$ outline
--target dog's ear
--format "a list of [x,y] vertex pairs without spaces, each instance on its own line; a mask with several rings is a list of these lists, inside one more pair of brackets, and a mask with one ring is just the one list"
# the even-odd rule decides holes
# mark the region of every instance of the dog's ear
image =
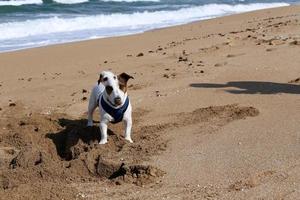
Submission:
[[98,80],[98,86],[103,80],[103,74],[101,73]]
[[131,77],[133,76],[126,74],[128,73],[122,73],[118,75],[118,78],[119,82],[125,85],[127,85],[128,80],[130,79],[134,79],[134,77]]

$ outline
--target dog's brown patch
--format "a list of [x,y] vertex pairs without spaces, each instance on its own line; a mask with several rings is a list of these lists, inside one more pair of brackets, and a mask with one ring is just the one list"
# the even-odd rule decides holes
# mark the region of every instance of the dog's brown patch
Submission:
[[127,92],[127,83],[129,79],[135,79],[130,75],[129,75],[126,73],[122,73],[118,75],[119,84],[119,88],[125,93]]
[[119,83],[119,88],[125,93],[126,93],[128,88],[126,83],[125,86],[123,83]]
[[103,80],[103,75],[101,73],[98,80],[98,86]]

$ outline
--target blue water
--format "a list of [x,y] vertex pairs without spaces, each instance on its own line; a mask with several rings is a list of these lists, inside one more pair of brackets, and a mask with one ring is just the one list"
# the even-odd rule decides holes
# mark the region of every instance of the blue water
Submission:
[[129,34],[137,33],[152,29],[187,23],[194,21],[199,20],[237,13],[273,7],[285,6],[300,2],[293,0],[199,0],[123,0],[125,1],[117,0],[0,0],[0,52],[34,47],[67,42]]

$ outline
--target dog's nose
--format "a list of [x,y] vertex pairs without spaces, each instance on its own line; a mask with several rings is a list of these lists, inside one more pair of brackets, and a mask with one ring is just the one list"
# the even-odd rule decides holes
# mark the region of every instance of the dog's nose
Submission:
[[116,97],[114,100],[116,105],[120,105],[121,103],[121,98],[120,97]]

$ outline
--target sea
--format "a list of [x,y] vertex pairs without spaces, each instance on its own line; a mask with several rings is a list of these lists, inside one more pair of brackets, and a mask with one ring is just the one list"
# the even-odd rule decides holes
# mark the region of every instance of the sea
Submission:
[[178,25],[211,18],[267,8],[286,6],[293,4],[299,4],[299,1],[291,0],[0,0],[0,52],[12,51],[22,49],[76,41],[80,41],[98,38],[110,37],[140,33],[148,30]]

